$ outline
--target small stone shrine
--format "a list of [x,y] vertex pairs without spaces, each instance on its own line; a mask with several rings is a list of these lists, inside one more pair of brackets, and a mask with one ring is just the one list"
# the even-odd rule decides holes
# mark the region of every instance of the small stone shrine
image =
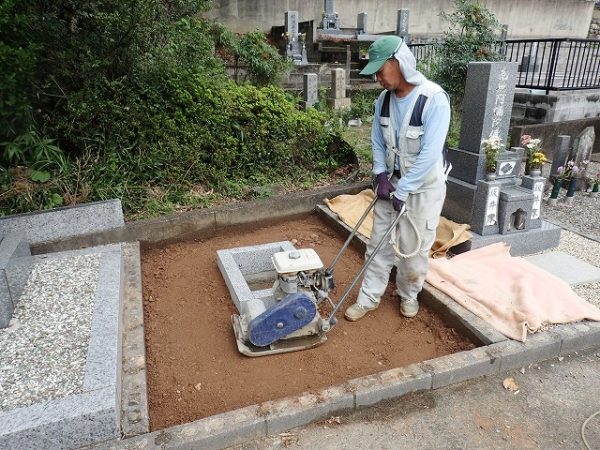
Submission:
[[457,149],[449,148],[449,158],[453,168],[448,179],[447,196],[442,215],[456,222],[470,224],[473,235],[469,248],[477,248],[497,242],[505,242],[511,246],[511,255],[516,256],[533,253],[559,245],[560,228],[543,221],[540,216],[545,179],[539,175],[519,176],[525,149],[513,146],[510,150],[501,149],[496,165],[496,171],[492,176],[486,175],[486,158],[482,143],[484,139],[497,138],[502,143],[506,142],[516,81],[517,63],[503,62],[475,62],[469,64],[464,100],[464,106],[459,145]]

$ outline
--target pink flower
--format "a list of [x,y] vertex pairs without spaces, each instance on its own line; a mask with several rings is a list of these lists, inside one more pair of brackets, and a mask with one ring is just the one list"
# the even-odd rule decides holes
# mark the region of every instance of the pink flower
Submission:
[[531,140],[531,136],[529,135],[525,135],[521,136],[521,144],[522,146],[526,146]]

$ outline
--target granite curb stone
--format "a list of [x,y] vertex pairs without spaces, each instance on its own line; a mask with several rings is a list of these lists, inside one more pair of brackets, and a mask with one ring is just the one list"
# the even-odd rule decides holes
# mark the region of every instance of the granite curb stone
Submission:
[[7,233],[13,231],[17,231],[23,234],[26,240],[32,245],[77,236],[84,229],[88,232],[99,232],[124,227],[124,219],[120,200],[113,199],[105,201],[94,202],[42,211],[14,215],[0,218],[0,233]]
[[269,401],[259,404],[258,414],[265,417],[266,423],[266,435],[277,433],[331,416],[339,412],[354,409],[354,396],[342,386],[334,386],[314,392],[306,392],[298,396],[285,398],[280,400]]
[[470,350],[448,355],[421,363],[421,367],[432,374],[432,389],[436,389],[444,386],[479,377],[496,373],[500,370],[500,359],[486,351],[486,347],[480,347]]
[[[52,259],[95,253],[101,253],[98,282],[95,296],[90,333],[90,339],[82,389],[80,393],[0,413],[0,449],[57,448],[73,448],[95,442],[120,436],[120,375],[121,371],[120,356],[120,318],[122,266],[121,261],[121,244],[82,251],[72,251],[47,255]],[[31,257],[35,261],[46,260],[45,256]]]
[[391,369],[386,371],[348,381],[345,386],[354,393],[355,401],[355,407],[358,408],[372,405],[384,400],[399,397],[408,393],[430,389],[432,385],[432,377],[431,373],[424,371],[419,364],[413,364],[405,367]]
[[147,380],[142,290],[140,253],[139,242],[123,244],[124,288],[122,330],[123,328],[121,390],[121,432],[125,438],[146,433],[150,430],[147,391]]

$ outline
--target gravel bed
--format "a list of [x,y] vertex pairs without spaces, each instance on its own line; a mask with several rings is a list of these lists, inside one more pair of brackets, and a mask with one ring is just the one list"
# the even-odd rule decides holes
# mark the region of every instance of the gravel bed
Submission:
[[100,254],[90,254],[41,262],[35,265],[15,311],[9,328],[0,330],[0,411],[6,411],[80,392],[83,384],[86,358],[90,336],[90,329],[100,261]]
[[[541,213],[543,219],[567,229],[590,237],[600,241],[600,197],[592,198],[587,192],[577,191],[573,200],[572,206],[569,206],[563,201],[566,194],[566,189],[561,189],[558,202],[556,206],[551,206],[544,202]],[[600,172],[600,163],[594,162],[590,162],[586,174],[591,175]],[[544,176],[547,176],[550,170],[550,165],[546,164],[543,171]],[[546,199],[550,192],[546,191]]]

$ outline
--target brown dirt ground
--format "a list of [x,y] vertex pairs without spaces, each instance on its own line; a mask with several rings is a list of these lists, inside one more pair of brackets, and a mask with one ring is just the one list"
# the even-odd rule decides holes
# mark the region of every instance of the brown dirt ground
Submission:
[[[220,231],[209,237],[174,243],[158,248],[145,248],[142,253],[142,271],[147,361],[148,388],[151,429],[156,430],[249,405],[338,384],[350,379],[472,348],[474,344],[449,327],[424,305],[416,318],[404,319],[399,312],[399,304],[391,283],[379,308],[357,323],[347,322],[339,312],[339,323],[328,335],[328,341],[316,348],[293,353],[253,358],[238,353],[229,316],[237,312],[217,266],[216,251],[220,249],[298,239],[297,248],[313,247],[326,265],[330,264],[344,240],[316,216],[312,215],[283,222]],[[360,268],[364,257],[350,247],[335,268],[336,289],[331,296],[335,301],[339,298]],[[350,305],[355,297],[353,292],[342,309]]]

